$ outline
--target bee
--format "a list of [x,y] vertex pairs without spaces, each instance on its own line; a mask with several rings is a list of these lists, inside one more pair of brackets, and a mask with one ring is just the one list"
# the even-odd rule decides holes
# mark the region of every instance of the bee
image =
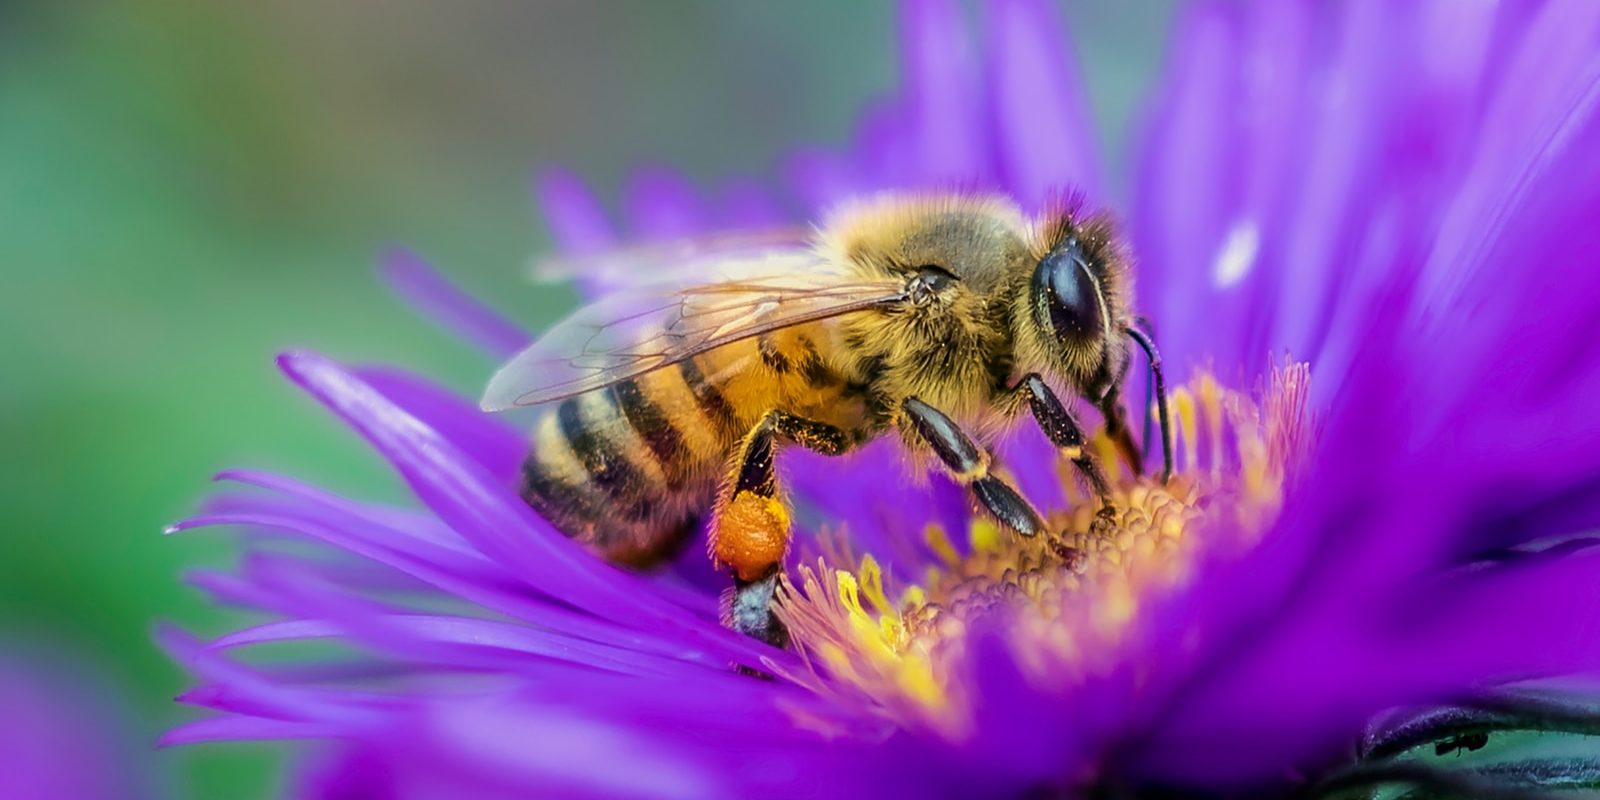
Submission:
[[1026,537],[1046,532],[1042,515],[992,468],[991,445],[1006,428],[1028,413],[1100,498],[1102,515],[1112,515],[1106,473],[1087,450],[1084,430],[1052,385],[1096,404],[1121,455],[1137,471],[1143,460],[1129,430],[1119,394],[1135,345],[1147,354],[1161,427],[1164,478],[1171,474],[1172,445],[1158,351],[1132,313],[1132,266],[1110,220],[1070,201],[1032,220],[1002,197],[882,195],[844,206],[813,232],[778,232],[677,249],[644,248],[590,267],[629,265],[612,276],[635,282],[575,312],[498,370],[482,399],[486,411],[543,405],[521,473],[521,497],[563,531],[614,562],[647,566],[672,554],[709,511],[709,556],[733,575],[723,620],[736,630],[782,647],[788,636],[771,609],[790,535],[790,515],[775,467],[776,452],[789,445],[838,456],[882,435],[898,436],[915,465],[937,465],[969,489],[976,502],[1006,528]]

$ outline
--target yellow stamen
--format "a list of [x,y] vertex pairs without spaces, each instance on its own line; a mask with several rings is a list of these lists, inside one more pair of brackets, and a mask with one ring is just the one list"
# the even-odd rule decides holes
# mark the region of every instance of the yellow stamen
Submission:
[[1172,393],[1171,404],[1176,414],[1183,444],[1183,469],[1190,472],[1195,471],[1198,457],[1198,429],[1194,395],[1187,387],[1180,387]]
[[881,570],[876,560],[869,554],[863,557],[859,571],[860,584],[868,599],[880,614],[888,615],[896,613],[893,606],[889,602],[883,588],[883,578]]
[[924,531],[924,538],[927,545],[948,565],[957,565],[960,561],[960,557],[941,526],[930,523]]
[[969,541],[974,552],[998,552],[1001,545],[1002,532],[996,524],[987,518],[977,518],[972,521],[969,532]]

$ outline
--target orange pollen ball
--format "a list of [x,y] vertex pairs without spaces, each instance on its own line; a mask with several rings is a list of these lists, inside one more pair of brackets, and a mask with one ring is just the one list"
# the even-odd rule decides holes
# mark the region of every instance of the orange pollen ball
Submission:
[[740,579],[746,581],[758,580],[783,558],[787,547],[790,523],[788,511],[777,499],[742,491],[719,510],[712,545],[712,554],[716,562],[731,567]]

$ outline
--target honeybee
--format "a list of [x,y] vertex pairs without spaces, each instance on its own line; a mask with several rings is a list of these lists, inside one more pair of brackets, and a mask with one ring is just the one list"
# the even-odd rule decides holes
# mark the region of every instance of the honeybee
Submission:
[[709,555],[734,578],[723,616],[729,627],[782,647],[788,638],[771,608],[790,534],[790,516],[774,465],[778,448],[793,445],[836,456],[882,435],[897,434],[915,463],[936,463],[962,484],[1001,525],[1027,537],[1046,531],[1041,514],[991,467],[990,444],[1026,411],[1099,496],[1103,514],[1112,514],[1105,472],[1086,449],[1085,431],[1052,388],[1052,383],[1097,405],[1123,458],[1137,470],[1141,461],[1118,396],[1135,344],[1147,353],[1160,419],[1165,476],[1171,472],[1171,439],[1158,351],[1133,316],[1130,261],[1109,220],[1068,202],[1034,220],[1000,197],[883,195],[840,208],[813,233],[782,232],[681,249],[643,248],[590,267],[633,266],[636,285],[575,311],[498,371],[482,399],[486,411],[544,405],[521,476],[520,495],[564,532],[616,562],[645,566],[670,555],[709,511]]

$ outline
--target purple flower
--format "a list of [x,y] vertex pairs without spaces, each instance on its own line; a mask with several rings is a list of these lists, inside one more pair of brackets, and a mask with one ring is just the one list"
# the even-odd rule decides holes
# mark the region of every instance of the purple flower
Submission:
[[46,800],[102,800],[155,797],[155,775],[142,758],[145,749],[138,742],[120,695],[82,659],[82,654],[55,650],[15,636],[0,639],[0,767],[0,797]]
[[[841,462],[786,453],[787,479],[810,514],[780,610],[795,644],[780,652],[717,624],[717,576],[696,559],[642,575],[597,560],[530,510],[511,489],[525,435],[456,393],[392,368],[349,368],[308,352],[282,356],[285,374],[367,439],[407,481],[420,505],[396,508],[350,500],[282,476],[237,469],[220,476],[236,486],[175,527],[245,526],[252,547],[237,575],[198,571],[189,579],[222,601],[267,611],[271,620],[206,643],[169,629],[161,639],[201,680],[182,700],[221,712],[172,730],[168,743],[285,737],[322,741],[304,791],[339,796],[945,796],[1161,790],[1184,794],[1289,793],[1345,767],[1368,722],[1396,707],[1484,706],[1520,681],[1600,673],[1600,554],[1573,537],[1600,523],[1600,363],[1590,347],[1600,329],[1600,6],[1581,0],[1540,4],[1196,3],[1183,13],[1139,145],[1131,199],[1123,202],[1099,159],[1073,57],[1043,0],[985,3],[976,44],[953,0],[910,0],[903,5],[903,89],[868,112],[848,149],[796,154],[781,192],[739,183],[708,196],[666,170],[643,174],[626,190],[627,230],[617,230],[575,178],[552,174],[537,189],[558,240],[569,253],[596,254],[616,242],[766,224],[879,190],[965,187],[1007,194],[1032,211],[1068,186],[1123,214],[1138,261],[1139,308],[1152,319],[1176,384],[1180,472],[1167,487],[1125,472],[1112,477],[1121,514],[1110,532],[1089,533],[1090,508],[1041,437],[1025,429],[1000,454],[1022,489],[1068,532],[1052,545],[998,534],[949,483],[886,485],[899,455],[885,442]],[[517,350],[528,336],[443,284],[414,255],[395,253],[386,264],[401,292],[498,358]],[[314,639],[339,653],[259,664],[237,652]]]

